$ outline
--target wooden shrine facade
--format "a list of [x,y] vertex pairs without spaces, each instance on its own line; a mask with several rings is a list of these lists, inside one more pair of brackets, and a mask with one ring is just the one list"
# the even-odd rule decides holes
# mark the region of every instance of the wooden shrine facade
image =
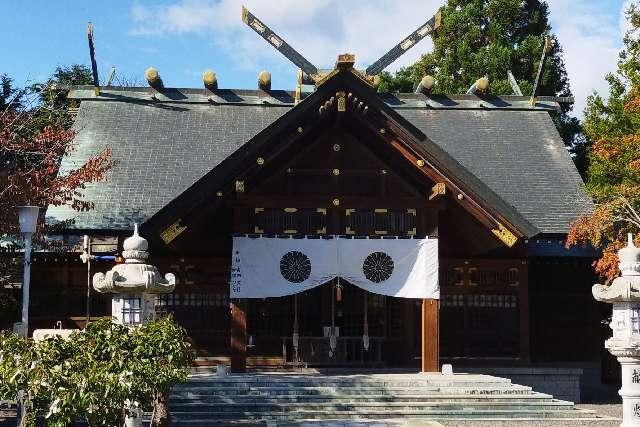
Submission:
[[[526,241],[545,232],[558,232],[564,225],[547,224],[537,209],[550,217],[575,217],[573,212],[555,212],[567,205],[548,198],[546,209],[539,206],[550,185],[520,178],[523,165],[495,165],[495,160],[512,154],[508,146],[498,157],[486,151],[502,147],[491,139],[500,134],[506,146],[521,137],[523,150],[536,139],[507,127],[524,119],[541,128],[539,141],[561,143],[544,107],[530,107],[529,100],[426,98],[422,95],[380,96],[354,69],[337,69],[295,106],[289,94],[277,92],[167,90],[149,95],[140,89],[127,89],[100,99],[79,88],[80,118],[88,123],[78,135],[80,145],[97,144],[93,135],[102,135],[120,161],[111,181],[95,189],[97,213],[81,217],[69,234],[110,236],[116,251],[134,220],[141,223],[141,232],[150,242],[153,263],[162,272],[173,272],[179,278],[175,293],[159,300],[158,311],[172,313],[187,330],[204,363],[230,360],[235,371],[247,366],[301,362],[314,365],[415,366],[421,362],[424,370],[438,370],[441,359],[484,359],[527,362],[536,356],[530,307],[531,261]],[[295,296],[247,300],[230,300],[229,281],[233,235],[254,235],[280,237],[397,239],[438,238],[440,300],[416,300],[374,295],[347,283],[334,281]],[[86,290],[86,268],[72,257],[58,263],[44,254],[34,260],[34,295],[61,301],[56,310],[33,309],[35,318],[64,320],[65,325],[82,316],[82,306],[67,304]],[[133,194],[134,169],[149,158],[167,162],[165,170],[150,165],[145,171],[144,196],[123,201],[118,198]],[[334,322],[340,331],[336,355],[328,358],[326,328]],[[293,325],[297,316],[300,333],[298,359],[292,353]],[[109,315],[106,303],[93,296],[93,315]],[[365,323],[372,341],[368,352],[361,347]],[[553,169],[552,161],[537,160],[529,164]],[[68,214],[54,207],[49,214],[62,220]],[[482,155],[489,168],[473,170]],[[105,271],[112,266],[96,262],[93,271]],[[117,131],[108,127],[111,120],[119,123]],[[537,265],[534,278],[545,276]],[[556,170],[568,170],[564,162]],[[473,121],[483,116],[488,122]]]
[[[439,238],[441,255],[471,256],[500,247],[513,247],[523,232],[495,207],[479,202],[472,188],[460,177],[442,172],[437,164],[443,160],[412,140],[421,134],[385,106],[375,105],[376,97],[354,72],[346,71],[333,79],[293,110],[244,146],[247,150],[233,163],[233,176],[216,177],[215,169],[142,226],[147,233],[156,232],[166,244],[178,251],[194,245],[210,232],[219,236],[219,242],[206,245],[227,249],[221,252],[230,256],[229,235],[300,236],[320,239],[335,235],[353,238]],[[338,291],[338,283],[331,283],[295,297],[275,298],[271,301],[241,300],[231,301],[230,334],[232,369],[243,372],[249,355],[257,357],[281,356],[283,362],[292,361],[291,338],[294,312],[302,329],[298,361],[307,363],[354,364],[408,363],[421,357],[423,370],[439,370],[439,300],[419,301],[365,296],[365,292],[347,285]],[[451,282],[451,293],[443,300],[446,311],[472,313],[462,319],[452,314],[456,337],[445,336],[446,350],[482,354],[485,348],[497,356],[528,357],[526,304],[526,263],[514,247],[513,260],[488,264],[488,270],[460,265],[444,275],[445,282]],[[328,342],[326,330],[334,321],[342,331],[336,354],[326,358]],[[363,333],[365,311],[373,333],[371,350],[362,350],[361,337]]]

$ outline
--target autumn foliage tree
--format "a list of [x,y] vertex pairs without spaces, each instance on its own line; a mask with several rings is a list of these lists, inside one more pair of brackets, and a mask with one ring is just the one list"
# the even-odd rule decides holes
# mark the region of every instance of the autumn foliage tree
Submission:
[[60,96],[60,90],[50,84],[36,92],[34,89],[24,89],[15,94],[14,99],[7,102],[4,110],[0,112],[0,234],[13,234],[17,231],[16,206],[25,205],[42,206],[68,204],[78,211],[92,209],[92,203],[82,197],[81,191],[87,183],[105,180],[107,170],[112,166],[111,154],[109,148],[97,153],[75,169],[62,175],[58,174],[60,162],[66,151],[74,149],[72,143],[75,132],[71,127],[70,115],[65,105],[57,102]]
[[[618,275],[617,261],[617,250],[624,246],[627,232],[637,234],[640,230],[640,32],[640,17],[639,2],[634,2],[627,11],[629,29],[624,38],[625,49],[620,53],[617,72],[606,76],[609,86],[609,96],[606,100],[597,94],[593,94],[588,101],[583,124],[585,135],[593,142],[590,152],[587,187],[597,204],[595,211],[591,214],[579,218],[571,227],[567,242],[568,246],[587,243],[603,248],[603,256],[595,262],[595,270],[608,282]],[[636,244],[640,244],[640,240],[636,234]]]
[[[110,150],[106,149],[94,155],[71,171],[59,174],[59,165],[65,153],[74,149],[73,142],[75,131],[72,127],[72,117],[67,108],[66,92],[62,84],[78,84],[87,83],[81,79],[90,72],[84,66],[75,66],[68,68],[58,68],[50,80],[44,84],[30,86],[26,88],[15,88],[11,79],[1,75],[0,107],[0,240],[14,241],[18,233],[17,206],[33,205],[45,208],[50,205],[68,204],[78,211],[89,210],[94,205],[84,198],[81,191],[87,183],[102,181],[113,164]],[[9,259],[0,258],[0,285],[11,280],[12,265]],[[40,221],[39,238],[46,233],[44,221]],[[6,302],[8,297],[3,299],[1,294],[0,299]]]

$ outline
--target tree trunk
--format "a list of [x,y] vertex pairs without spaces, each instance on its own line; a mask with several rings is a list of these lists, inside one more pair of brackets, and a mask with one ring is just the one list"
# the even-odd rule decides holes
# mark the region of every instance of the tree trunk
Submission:
[[167,427],[171,425],[169,405],[168,398],[169,400],[169,395],[168,391],[156,391],[153,406],[153,417],[151,421],[151,427]]

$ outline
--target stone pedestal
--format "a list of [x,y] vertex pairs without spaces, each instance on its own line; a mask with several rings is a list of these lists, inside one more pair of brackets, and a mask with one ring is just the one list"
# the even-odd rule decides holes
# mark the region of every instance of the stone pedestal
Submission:
[[610,286],[594,285],[592,289],[593,296],[596,300],[613,304],[613,311],[610,326],[613,332],[613,336],[605,341],[605,346],[611,354],[617,357],[622,367],[622,386],[619,393],[623,401],[623,427],[640,426],[640,249],[635,246],[631,234],[629,234],[627,246],[618,252],[621,276],[615,279]]
[[622,386],[619,392],[623,400],[623,421],[622,426],[640,426],[640,357],[617,357],[622,367]]

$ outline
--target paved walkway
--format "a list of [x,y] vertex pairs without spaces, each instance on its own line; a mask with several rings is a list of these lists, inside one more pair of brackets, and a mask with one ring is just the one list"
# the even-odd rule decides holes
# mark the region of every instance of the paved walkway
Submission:
[[[270,427],[398,427],[506,427],[510,426],[525,427],[618,427],[621,421],[622,413],[622,404],[579,404],[577,408],[595,411],[597,415],[604,418],[596,420],[572,419],[562,420],[516,420],[466,421],[459,420],[445,421],[415,420],[404,420],[398,419],[386,420],[346,421],[337,420],[333,421],[305,421],[297,423],[255,423],[260,426]],[[15,423],[15,413],[4,412],[0,411],[0,427],[13,427]]]

